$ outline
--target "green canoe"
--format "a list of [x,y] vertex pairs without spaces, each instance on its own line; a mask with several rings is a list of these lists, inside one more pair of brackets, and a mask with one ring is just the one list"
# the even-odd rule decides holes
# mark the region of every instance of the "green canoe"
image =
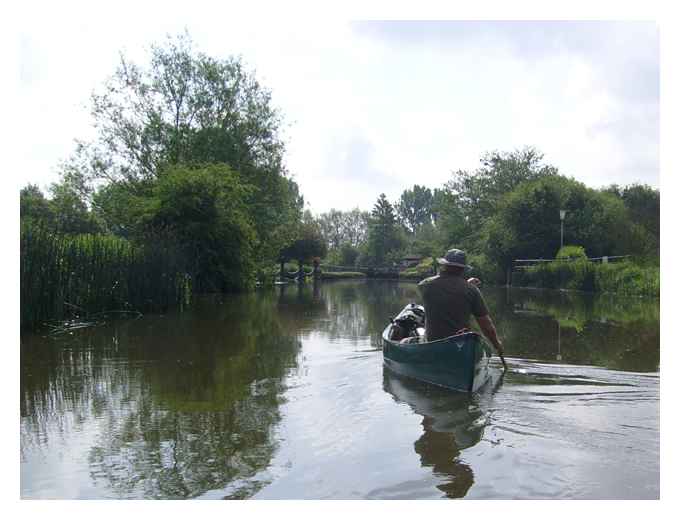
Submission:
[[465,392],[477,392],[490,378],[489,361],[493,352],[491,347],[481,335],[475,332],[467,332],[431,342],[405,343],[393,338],[399,335],[399,323],[403,323],[403,317],[415,314],[420,316],[422,307],[411,303],[382,331],[384,366],[397,374],[442,387]]

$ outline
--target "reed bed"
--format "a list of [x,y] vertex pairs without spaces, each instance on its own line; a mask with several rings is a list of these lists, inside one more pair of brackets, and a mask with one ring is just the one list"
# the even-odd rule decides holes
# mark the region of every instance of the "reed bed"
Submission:
[[660,270],[658,266],[649,265],[645,266],[628,261],[605,264],[599,264],[585,260],[576,261],[554,262],[533,266],[519,274],[513,284],[518,285],[557,289],[562,288],[607,293],[614,293],[633,296],[660,296]]
[[161,240],[153,240],[141,247],[119,237],[104,235],[59,235],[44,227],[22,226],[20,239],[21,329],[32,329],[51,321],[84,320],[107,313],[158,312],[173,306],[186,304],[190,295],[190,281],[177,248]]

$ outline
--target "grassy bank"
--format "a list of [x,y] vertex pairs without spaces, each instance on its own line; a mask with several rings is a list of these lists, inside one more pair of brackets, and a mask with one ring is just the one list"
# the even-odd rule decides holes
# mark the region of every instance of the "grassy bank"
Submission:
[[321,279],[325,280],[342,279],[351,279],[366,278],[366,274],[359,272],[322,272]]
[[628,261],[605,264],[601,264],[582,260],[567,262],[554,262],[533,266],[520,273],[516,273],[513,278],[513,285],[556,289],[561,288],[594,292],[614,293],[637,296],[660,296],[660,270],[658,266],[643,266]]
[[22,226],[20,244],[21,330],[35,328],[48,321],[90,318],[100,313],[127,311],[162,311],[169,307],[187,302],[190,292],[190,282],[182,267],[182,260],[173,248],[159,241],[151,241],[143,247],[135,246],[122,238],[100,235],[61,235],[33,226]]

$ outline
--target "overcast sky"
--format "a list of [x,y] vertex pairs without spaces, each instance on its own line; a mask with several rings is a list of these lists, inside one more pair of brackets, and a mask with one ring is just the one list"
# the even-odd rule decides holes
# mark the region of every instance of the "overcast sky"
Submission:
[[659,35],[654,22],[520,22],[326,21],[286,23],[196,10],[191,13],[138,7],[133,15],[110,2],[107,9],[42,7],[42,16],[20,27],[15,47],[18,148],[11,152],[20,166],[16,189],[31,181],[43,187],[57,179],[56,165],[73,151],[73,139],[92,135],[87,107],[89,94],[114,71],[120,50],[139,63],[145,63],[149,44],[187,28],[197,49],[218,58],[238,54],[272,93],[273,103],[282,111],[286,124],[287,164],[313,212],[356,207],[368,210],[382,191],[393,201],[415,183],[435,188],[450,179],[452,170],[476,168],[483,152],[533,145],[545,154],[545,161],[592,187],[639,182],[659,187]]

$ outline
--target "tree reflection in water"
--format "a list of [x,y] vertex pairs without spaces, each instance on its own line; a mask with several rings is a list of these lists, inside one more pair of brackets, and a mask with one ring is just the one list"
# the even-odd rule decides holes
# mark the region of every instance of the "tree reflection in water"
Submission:
[[295,367],[301,342],[281,323],[273,294],[251,294],[229,299],[207,298],[196,302],[190,312],[169,317],[153,316],[85,331],[56,345],[54,338],[35,338],[22,344],[22,449],[67,454],[67,439],[77,442],[81,425],[96,425],[96,433],[88,454],[89,477],[95,486],[109,488],[106,496],[124,498],[185,498],[198,496],[210,490],[224,489],[237,480],[240,485],[230,487],[229,498],[249,497],[264,484],[251,478],[266,468],[276,448],[272,432],[280,419],[279,408],[285,375]]
[[463,498],[474,482],[474,475],[471,467],[460,458],[461,451],[474,446],[482,439],[487,421],[486,403],[491,395],[498,389],[502,381],[499,373],[477,394],[472,395],[449,390],[426,384],[394,374],[390,370],[383,368],[383,389],[397,401],[408,404],[415,413],[422,416],[423,435],[413,443],[415,451],[420,457],[421,465],[432,469],[434,475],[442,481],[436,486],[447,498]]

